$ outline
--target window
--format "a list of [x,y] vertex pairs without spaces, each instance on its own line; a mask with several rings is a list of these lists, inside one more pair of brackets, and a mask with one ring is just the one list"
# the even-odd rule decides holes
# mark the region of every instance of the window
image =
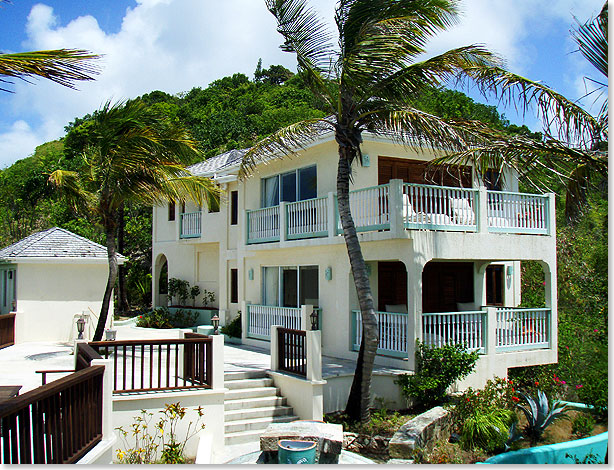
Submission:
[[308,304],[318,308],[319,302],[318,273],[318,266],[286,266],[282,267],[276,266],[274,267],[263,267],[263,271],[262,300],[264,305],[274,306],[291,307],[295,308]]
[[311,166],[271,177],[262,179],[261,192],[261,207],[269,207],[278,205],[280,202],[293,202],[301,200],[311,199],[317,197],[317,171],[316,166]]
[[500,191],[502,190],[502,178],[499,172],[492,170],[487,170],[484,179],[484,184],[487,190]]
[[504,288],[503,290],[504,278],[504,265],[491,265],[486,268],[486,301],[487,305],[503,306]]
[[174,202],[170,202],[168,205],[168,221],[174,221],[175,219],[175,213],[176,211]]
[[238,303],[238,269],[231,269],[230,272],[230,302],[233,303]]
[[238,223],[238,191],[231,191],[230,209],[231,211],[231,225],[237,225]]

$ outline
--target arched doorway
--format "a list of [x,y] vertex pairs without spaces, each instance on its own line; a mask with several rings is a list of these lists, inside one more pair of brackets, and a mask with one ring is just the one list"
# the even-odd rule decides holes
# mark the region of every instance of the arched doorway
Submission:
[[165,254],[160,254],[157,259],[155,266],[155,270],[153,278],[154,279],[153,294],[154,307],[167,306],[168,282],[168,262]]

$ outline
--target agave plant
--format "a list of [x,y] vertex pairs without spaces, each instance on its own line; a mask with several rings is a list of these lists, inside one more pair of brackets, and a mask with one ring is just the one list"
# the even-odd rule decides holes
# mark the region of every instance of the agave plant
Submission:
[[527,424],[524,428],[524,432],[533,445],[541,439],[545,429],[557,419],[562,418],[566,418],[566,413],[568,409],[568,405],[563,404],[557,400],[550,407],[547,397],[543,391],[537,390],[537,399],[529,395],[519,392],[518,394],[525,400],[527,407],[522,404],[515,405],[520,408],[524,413],[527,420]]

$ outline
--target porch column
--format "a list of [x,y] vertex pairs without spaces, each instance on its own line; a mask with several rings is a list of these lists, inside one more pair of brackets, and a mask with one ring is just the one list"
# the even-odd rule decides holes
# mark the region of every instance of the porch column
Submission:
[[476,310],[479,310],[482,306],[486,305],[486,290],[485,286],[486,282],[485,273],[486,269],[490,263],[488,262],[475,262],[475,267],[474,288],[474,301],[476,305]]
[[556,222],[555,199],[555,193],[547,193],[548,199],[548,218],[547,222],[548,224],[548,235],[556,236]]
[[271,325],[270,332],[270,365],[271,371],[277,371],[279,367],[278,354],[279,349],[278,340],[278,328],[282,327],[279,325]]
[[403,180],[397,179],[392,179],[389,183],[389,211],[390,231],[393,237],[397,238],[402,237],[404,230],[403,203]]
[[287,203],[283,201],[279,203],[279,240],[280,246],[285,246],[287,239],[287,212],[286,207]]
[[328,237],[333,237],[337,236],[337,200],[334,192],[329,192],[327,198],[327,225]]
[[248,323],[248,309],[251,302],[247,301],[242,301],[241,304],[241,313],[242,341],[244,341],[247,339]]
[[211,388],[214,389],[224,388],[224,336],[219,334],[217,335],[211,335],[212,341],[212,349],[213,347],[212,356],[213,360],[212,369],[212,373]]
[[476,216],[477,216],[477,231],[480,233],[488,233],[488,202],[487,191],[484,186],[480,186],[478,190],[478,208]]
[[313,312],[313,305],[301,305],[301,318],[300,329],[306,331],[311,331],[311,319],[310,317]]
[[551,264],[546,262],[540,262],[541,265],[544,272],[545,284],[545,306],[550,309],[549,330],[549,340],[550,346],[556,353],[558,350],[558,326],[557,291],[556,261],[552,261]]
[[407,303],[408,310],[407,333],[407,355],[408,363],[407,368],[410,370],[415,370],[415,348],[416,340],[422,340],[422,272],[425,265],[412,259],[403,260],[407,273]]
[[496,348],[496,327],[497,323],[496,318],[496,307],[486,307],[486,323],[484,329],[484,347],[486,355],[494,355]]
[[306,379],[310,381],[322,381],[322,361],[321,338],[321,331],[306,331],[306,354],[307,368]]

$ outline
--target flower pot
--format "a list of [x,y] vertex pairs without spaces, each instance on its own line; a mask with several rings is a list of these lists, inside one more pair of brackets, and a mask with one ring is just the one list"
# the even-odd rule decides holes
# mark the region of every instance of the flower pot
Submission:
[[278,443],[278,464],[315,464],[316,448],[317,443],[312,441],[294,440],[280,440]]

